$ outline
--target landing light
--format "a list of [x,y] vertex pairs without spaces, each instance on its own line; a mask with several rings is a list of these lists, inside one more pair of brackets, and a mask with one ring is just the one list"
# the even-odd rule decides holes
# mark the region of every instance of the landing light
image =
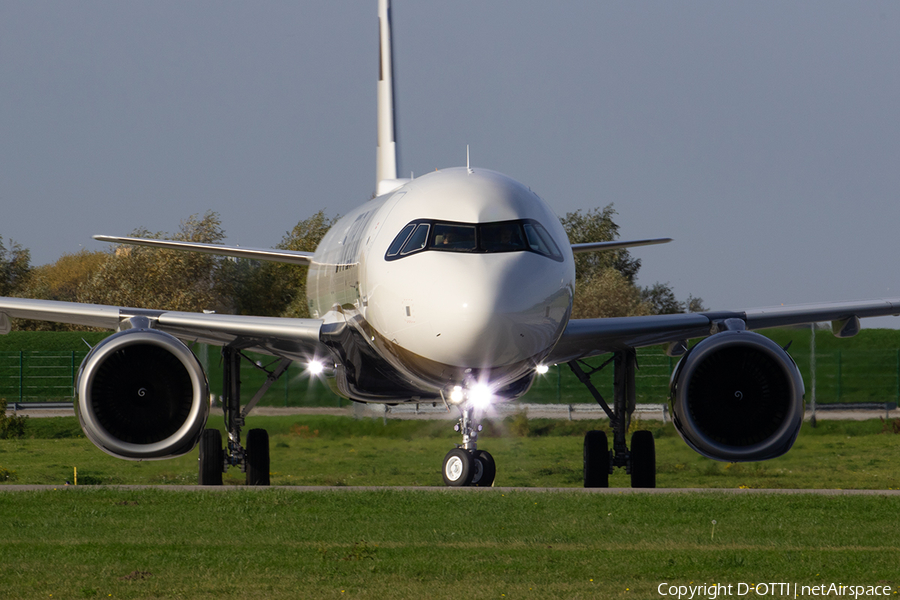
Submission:
[[454,386],[450,394],[450,401],[455,404],[458,404],[463,401],[464,397],[463,391],[461,386]]
[[318,360],[311,360],[307,365],[307,371],[312,375],[318,375],[322,374],[324,370],[324,366],[322,362]]
[[548,365],[542,364],[538,364],[535,369],[536,372],[541,375],[548,373],[549,369]]
[[476,408],[483,409],[490,405],[492,398],[492,394],[490,389],[487,385],[481,384],[477,384],[469,390],[469,397],[473,404]]

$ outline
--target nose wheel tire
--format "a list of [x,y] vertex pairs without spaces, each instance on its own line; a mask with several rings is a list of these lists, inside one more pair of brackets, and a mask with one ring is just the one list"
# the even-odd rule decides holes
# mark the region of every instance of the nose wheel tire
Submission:
[[479,450],[474,453],[475,472],[472,479],[471,485],[481,487],[492,487],[496,473],[496,467],[493,457],[487,451]]
[[463,449],[457,448],[448,452],[444,459],[442,473],[445,484],[449,486],[458,487],[466,486],[470,485],[475,474],[476,466],[475,468],[474,459],[471,453]]

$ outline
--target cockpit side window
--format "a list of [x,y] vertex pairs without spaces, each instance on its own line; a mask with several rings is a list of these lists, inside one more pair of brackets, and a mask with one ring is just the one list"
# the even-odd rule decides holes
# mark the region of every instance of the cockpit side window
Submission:
[[558,247],[549,234],[539,223],[532,221],[524,223],[525,234],[528,239],[529,247],[534,251],[557,260],[562,260],[562,255]]
[[403,246],[400,254],[403,256],[422,250],[426,247],[430,226],[426,223],[419,223],[415,230]]
[[401,231],[395,238],[391,244],[386,254],[386,257],[393,257],[398,255],[403,245],[409,237],[412,232],[416,227],[416,223],[410,223],[404,227]]
[[560,262],[564,260],[559,248],[545,228],[535,220],[530,219],[476,224],[452,222],[438,222],[422,219],[418,219],[407,224],[393,240],[385,255],[385,260],[396,260],[424,250],[430,251],[476,253],[498,253],[524,251],[534,252]]

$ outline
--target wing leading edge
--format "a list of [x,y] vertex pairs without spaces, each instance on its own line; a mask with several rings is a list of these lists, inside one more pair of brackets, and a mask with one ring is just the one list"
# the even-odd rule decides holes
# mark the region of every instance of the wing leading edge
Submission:
[[599,251],[605,251],[636,247],[669,243],[673,241],[672,238],[657,238],[650,239],[627,241],[619,241],[597,242],[571,244],[572,253],[579,253]]
[[181,241],[151,239],[116,236],[94,235],[93,239],[106,242],[133,245],[138,245],[164,249],[185,250],[216,255],[272,262],[278,262],[304,266],[308,266],[311,262],[314,253],[288,250],[265,249]]
[[900,315],[900,298],[874,300],[770,307],[731,312],[726,311],[596,319],[578,319],[570,320],[560,340],[545,362],[555,364],[623,349],[678,342],[693,338],[705,337],[735,326],[733,320],[740,320],[747,329],[752,330],[831,321],[835,335],[842,337],[850,337],[859,331],[859,318]]
[[5,334],[9,318],[16,318],[58,322],[107,329],[130,328],[130,320],[139,317],[149,319],[152,327],[187,341],[231,346],[294,359],[326,355],[328,351],[319,338],[322,321],[318,319],[300,319],[150,310],[133,308],[4,297],[0,299],[0,332]]

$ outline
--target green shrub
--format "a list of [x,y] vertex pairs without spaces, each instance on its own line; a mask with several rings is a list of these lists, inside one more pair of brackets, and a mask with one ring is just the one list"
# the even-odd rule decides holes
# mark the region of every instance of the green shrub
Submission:
[[12,439],[24,437],[27,417],[17,416],[7,416],[6,411],[7,403],[6,399],[0,398],[0,439]]
[[78,476],[77,483],[79,485],[103,485],[109,483],[101,476],[86,473]]
[[530,435],[531,431],[530,425],[526,410],[521,410],[511,417],[508,417],[509,421],[509,430],[514,436],[521,437],[526,437]]

